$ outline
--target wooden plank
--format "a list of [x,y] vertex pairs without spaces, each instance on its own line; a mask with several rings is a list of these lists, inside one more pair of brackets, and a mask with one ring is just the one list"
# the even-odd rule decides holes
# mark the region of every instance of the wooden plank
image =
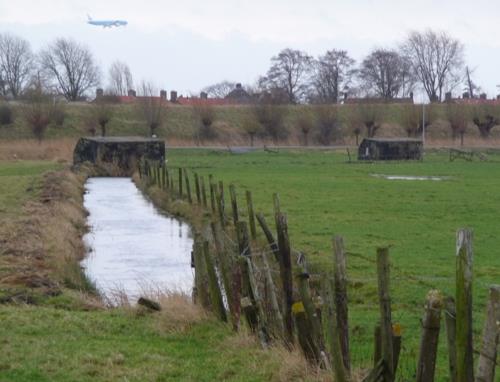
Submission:
[[229,186],[231,203],[232,211],[233,223],[236,227],[236,225],[239,220],[238,208],[236,190],[235,186],[232,184]]
[[490,287],[489,294],[489,299],[487,307],[485,324],[483,330],[482,344],[479,358],[476,378],[476,382],[494,382],[495,378],[495,372],[498,348],[500,339],[500,285],[494,285]]
[[450,382],[456,382],[457,373],[457,369],[456,346],[456,313],[455,302],[453,297],[448,296],[444,300],[444,309],[445,323],[447,338],[448,353],[450,378]]
[[335,236],[333,239],[334,257],[333,261],[334,267],[334,283],[335,307],[337,315],[337,329],[341,346],[344,365],[346,370],[350,370],[349,334],[348,309],[347,287],[346,258],[342,236]]
[[389,253],[388,248],[377,248],[377,255],[378,290],[380,311],[381,343],[381,353],[384,366],[383,377],[385,382],[394,382],[394,374],[393,367],[394,363],[393,342],[390,290],[390,276]]
[[457,232],[456,269],[456,338],[457,360],[457,382],[472,382],[474,378],[473,373],[473,342],[472,333],[473,328],[472,313],[472,265],[473,261],[472,240],[472,231],[465,229],[461,229]]
[[246,199],[248,212],[248,216],[250,228],[251,235],[252,239],[256,240],[256,229],[255,216],[253,207],[252,194],[250,190],[246,190]]
[[206,240],[204,240],[203,245],[203,251],[206,269],[207,271],[209,288],[211,300],[211,304],[214,312],[221,321],[227,321],[227,317],[226,312],[224,305],[221,291],[219,285],[214,263],[211,256],[209,248],[209,242]]
[[434,378],[440,327],[441,316],[441,312],[443,301],[441,294],[436,290],[431,290],[426,297],[425,310],[424,316],[422,322],[422,330],[419,355],[417,367],[417,373],[416,382],[433,382]]

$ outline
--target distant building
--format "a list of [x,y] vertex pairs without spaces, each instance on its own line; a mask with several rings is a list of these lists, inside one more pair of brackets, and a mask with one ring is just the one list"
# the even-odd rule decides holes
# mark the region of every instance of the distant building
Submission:
[[229,102],[233,104],[247,104],[253,102],[253,97],[243,88],[241,83],[237,83],[235,88],[230,93],[226,95],[224,99]]
[[451,103],[469,105],[479,105],[483,104],[496,105],[500,105],[500,95],[497,95],[496,99],[488,99],[486,93],[482,93],[477,97],[470,97],[470,94],[468,92],[464,92],[461,97],[454,98],[451,92],[446,92],[444,103]]
[[380,97],[355,97],[349,98],[347,94],[344,95],[343,104],[380,104],[384,103],[397,104],[414,104],[413,93],[410,93],[409,97],[398,97],[387,99]]

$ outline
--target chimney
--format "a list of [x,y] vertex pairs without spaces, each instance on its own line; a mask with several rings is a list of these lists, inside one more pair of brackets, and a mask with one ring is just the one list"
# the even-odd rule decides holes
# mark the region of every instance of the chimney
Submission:
[[451,102],[452,98],[452,92],[446,92],[445,95],[445,102]]
[[160,97],[162,100],[166,100],[167,98],[167,91],[165,90],[160,90]]
[[206,99],[208,98],[208,94],[205,92],[201,92],[200,95],[200,99]]
[[496,97],[497,100],[500,100],[500,95],[499,93]]
[[175,103],[177,102],[177,92],[174,90],[173,89],[170,93],[170,102]]
[[481,93],[480,95],[480,99],[482,100],[486,100],[487,98],[487,94],[485,93]]
[[129,89],[127,94],[128,94],[129,97],[136,97],[136,91],[132,89]]
[[413,101],[414,96],[413,92],[410,92],[409,94],[409,98]]
[[236,85],[236,89],[241,89],[242,88],[242,84],[241,83],[237,83]]
[[104,96],[104,92],[102,88],[97,88],[96,91],[96,99]]
[[469,99],[469,93],[468,92],[464,92],[462,96],[463,99]]

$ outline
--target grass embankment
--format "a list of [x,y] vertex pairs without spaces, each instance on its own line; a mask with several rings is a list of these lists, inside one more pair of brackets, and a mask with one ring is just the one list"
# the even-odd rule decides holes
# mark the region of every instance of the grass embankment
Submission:
[[290,354],[279,348],[272,351],[261,351],[252,338],[243,333],[236,335],[226,326],[215,321],[183,298],[168,296],[161,301],[164,311],[152,315],[140,309],[127,307],[108,309],[93,294],[92,285],[87,283],[78,266],[78,260],[84,254],[80,236],[84,231],[84,212],[81,205],[82,191],[82,179],[66,170],[61,170],[62,165],[52,162],[0,161],[0,298],[0,337],[2,344],[0,355],[0,381],[202,381],[225,380],[249,381],[306,379],[314,375],[297,353]]
[[[215,179],[236,184],[241,205],[244,206],[244,190],[249,189],[253,192],[254,208],[265,213],[268,221],[272,222],[272,192],[279,192],[282,209],[288,213],[290,239],[294,248],[305,252],[310,263],[316,271],[330,272],[332,268],[332,256],[331,235],[336,234],[344,235],[348,257],[351,339],[354,365],[358,367],[370,365],[373,349],[372,332],[378,316],[375,250],[377,246],[391,246],[393,317],[403,328],[403,346],[400,365],[402,375],[410,381],[414,375],[420,332],[420,320],[427,291],[433,287],[453,297],[455,278],[455,231],[462,226],[474,228],[474,328],[477,348],[483,322],[488,286],[500,282],[500,262],[498,255],[499,240],[497,219],[500,214],[500,155],[493,152],[489,154],[490,162],[449,162],[446,153],[428,153],[423,162],[364,163],[347,164],[347,155],[339,152],[281,151],[277,154],[261,152],[233,155],[226,152],[185,150],[177,149],[168,151],[168,165],[187,167],[203,175],[213,174]],[[447,381],[447,355],[445,335],[441,335],[437,380]],[[442,181],[392,180],[371,176],[375,174],[429,176],[446,176]]]
[[[214,139],[204,141],[201,145],[249,145],[249,137],[244,128],[245,121],[254,116],[251,106],[216,106],[213,127],[217,134]],[[200,124],[199,117],[195,116],[191,107],[177,105],[166,107],[164,123],[155,132],[161,139],[166,139],[171,146],[196,145],[195,136]],[[45,135],[47,139],[76,139],[83,135],[90,135],[87,129],[89,117],[92,113],[92,105],[87,103],[70,103],[65,108],[66,117],[62,126],[49,125]],[[149,130],[137,105],[112,105],[112,114],[106,130],[108,135],[129,135],[149,136]],[[459,141],[453,141],[450,127],[446,121],[446,105],[432,105],[433,123],[426,130],[428,144],[441,145],[459,145]],[[314,106],[302,105],[294,106],[285,106],[286,110],[284,124],[289,136],[278,143],[282,145],[302,145],[303,137],[299,127],[300,116],[308,115],[315,117]],[[404,107],[396,104],[380,106],[381,114],[377,119],[382,124],[376,136],[407,136],[401,124],[404,119]],[[19,140],[34,138],[24,119],[22,108],[19,104],[11,103],[14,113],[14,123],[0,127],[0,140]],[[350,115],[357,112],[354,107],[339,105],[338,110],[338,118],[340,129],[340,135],[334,143],[339,144],[354,144]],[[494,128],[491,133],[491,138],[487,140],[480,139],[477,127],[470,123],[465,134],[465,146],[491,146],[497,144],[500,139],[500,128]],[[256,137],[256,144],[272,144],[270,139]],[[314,143],[317,134],[314,130],[310,132],[309,142]],[[364,130],[361,135],[365,135]]]

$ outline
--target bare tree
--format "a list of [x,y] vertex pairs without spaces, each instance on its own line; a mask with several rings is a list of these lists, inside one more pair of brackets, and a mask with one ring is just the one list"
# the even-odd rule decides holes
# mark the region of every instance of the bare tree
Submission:
[[435,118],[435,110],[433,106],[429,105],[425,106],[425,113],[423,110],[423,106],[414,104],[406,104],[401,106],[401,110],[400,123],[407,133],[408,137],[416,137],[423,133],[422,132],[424,127],[426,128],[432,124]]
[[473,123],[477,126],[480,134],[482,138],[489,138],[492,128],[500,124],[500,111],[498,106],[494,105],[485,104],[475,105],[472,111],[472,119]]
[[304,111],[301,111],[297,119],[297,124],[303,138],[303,145],[308,147],[309,143],[309,136],[314,127],[315,123],[313,116],[311,112],[307,110],[302,110]]
[[197,125],[196,136],[198,144],[206,140],[213,139],[217,137],[217,132],[212,124],[214,123],[216,116],[215,108],[204,100],[201,99],[193,104],[192,109],[193,116],[195,120]]
[[243,129],[248,135],[250,139],[250,146],[253,147],[254,145],[255,136],[260,133],[262,128],[260,124],[256,119],[254,115],[249,115],[243,119],[242,125]]
[[33,134],[38,141],[41,142],[44,136],[46,129],[50,122],[51,106],[50,97],[43,93],[43,90],[41,84],[35,87],[26,91],[26,97],[27,101],[24,105],[23,115]]
[[27,84],[34,66],[34,59],[29,42],[19,37],[8,34],[0,35],[0,87],[4,95],[11,94],[14,99],[19,97]]
[[271,89],[276,88],[285,90],[290,103],[297,103],[303,100],[306,94],[308,85],[307,79],[309,72],[312,58],[304,52],[287,48],[283,50],[276,56],[272,57],[271,62],[272,64],[265,77],[261,78],[259,82],[264,89]]
[[355,113],[357,114],[360,121],[365,128],[367,137],[372,138],[376,135],[376,132],[380,129],[383,117],[383,110],[381,106],[382,105],[364,103],[360,103],[355,106],[354,114]]
[[368,93],[375,94],[384,99],[392,99],[400,95],[404,97],[408,95],[412,91],[416,81],[410,70],[410,66],[407,60],[395,50],[376,49],[369,54],[362,62],[359,74],[364,88],[366,89]]
[[155,135],[157,129],[161,126],[164,121],[166,110],[166,104],[164,99],[157,96],[159,92],[157,88],[152,84],[148,82],[142,82],[139,93],[138,102],[141,114],[147,125],[151,136]]
[[464,137],[470,118],[467,107],[464,107],[464,105],[460,105],[448,103],[446,106],[446,116],[450,125],[452,131],[452,135],[453,139],[460,137],[460,145],[463,146],[464,144]]
[[109,76],[109,90],[111,94],[120,96],[124,96],[128,94],[128,90],[133,88],[133,78],[129,66],[125,63],[118,60],[114,61],[109,69],[108,78]]
[[207,93],[208,96],[212,98],[224,98],[232,91],[236,88],[236,83],[225,80],[221,82],[210,85],[201,90],[206,93]]
[[285,124],[285,119],[288,109],[287,111],[287,106],[268,102],[258,102],[253,107],[253,112],[257,121],[259,122],[262,127],[262,134],[270,137],[275,145],[278,143],[280,139],[285,139],[288,135],[288,131]]
[[426,32],[411,32],[401,48],[405,56],[411,64],[414,72],[428,96],[431,102],[441,101],[446,86],[450,89],[457,85],[461,79],[460,73],[463,66],[464,56],[464,49],[462,43],[458,40],[453,38],[445,32],[436,32],[428,29]]
[[342,93],[347,91],[351,83],[353,77],[356,72],[354,68],[355,60],[351,58],[345,50],[333,50],[328,51],[313,62],[312,87],[312,101],[319,103],[338,103]]
[[59,38],[41,52],[40,57],[41,65],[47,76],[55,85],[58,92],[62,94],[70,101],[75,101],[82,97],[88,90],[98,85],[100,77],[100,72],[89,49],[75,41],[70,39]]
[[322,145],[327,146],[331,144],[334,139],[338,137],[339,133],[339,129],[338,112],[336,106],[322,106],[315,107],[316,117],[316,132],[317,130],[316,140]]

